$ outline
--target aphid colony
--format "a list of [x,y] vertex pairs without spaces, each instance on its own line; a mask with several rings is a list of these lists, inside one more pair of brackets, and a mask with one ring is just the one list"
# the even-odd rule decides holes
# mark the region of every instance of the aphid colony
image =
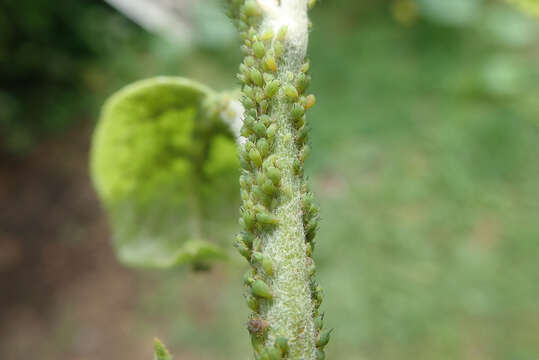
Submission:
[[271,347],[266,344],[271,324],[263,318],[263,310],[272,305],[274,295],[269,285],[276,270],[271,259],[262,254],[263,236],[271,233],[280,225],[274,211],[285,198],[293,196],[282,184],[283,168],[274,152],[279,126],[277,119],[271,117],[273,108],[285,102],[289,121],[293,128],[296,153],[292,166],[292,174],[301,181],[301,196],[308,271],[311,277],[310,287],[316,328],[317,359],[325,359],[324,348],[329,341],[330,331],[322,333],[323,315],[318,312],[322,299],[322,290],[314,280],[315,266],[312,255],[318,223],[319,211],[303,178],[303,164],[309,153],[308,134],[305,112],[315,105],[315,96],[304,94],[310,82],[308,61],[297,74],[280,72],[281,59],[285,50],[284,42],[286,38],[287,28],[282,26],[275,34],[273,30],[260,31],[261,10],[255,0],[230,0],[232,16],[236,19],[243,42],[242,48],[245,58],[239,69],[238,78],[242,84],[242,101],[245,111],[241,134],[246,140],[240,150],[239,156],[242,173],[239,180],[242,203],[240,221],[242,231],[237,237],[235,246],[240,254],[245,257],[252,267],[244,276],[244,283],[249,289],[246,299],[249,307],[253,312],[248,323],[248,328],[257,359],[264,360],[286,359],[289,351],[288,339],[277,337]]

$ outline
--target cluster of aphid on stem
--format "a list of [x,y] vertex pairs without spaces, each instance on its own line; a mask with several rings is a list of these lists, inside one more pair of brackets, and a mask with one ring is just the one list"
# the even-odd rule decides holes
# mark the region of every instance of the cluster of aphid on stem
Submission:
[[[240,220],[242,231],[238,236],[235,245],[240,254],[251,264],[251,269],[245,274],[244,281],[249,290],[246,296],[248,306],[253,312],[247,326],[251,337],[256,359],[267,360],[290,359],[325,359],[324,348],[329,341],[330,331],[322,333],[323,316],[319,311],[323,292],[314,279],[315,267],[312,255],[314,240],[318,225],[318,208],[313,202],[313,195],[307,188],[303,173],[303,164],[309,153],[308,134],[305,111],[315,105],[315,97],[305,93],[310,81],[308,62],[304,62],[303,54],[298,67],[289,64],[299,60],[286,58],[295,56],[287,39],[287,26],[283,25],[276,29],[270,26],[263,26],[263,11],[255,0],[230,0],[232,18],[236,20],[243,41],[242,50],[246,56],[240,67],[238,77],[242,84],[242,103],[245,108],[239,154],[242,171],[240,182],[242,204]],[[273,321],[269,319],[272,307],[281,306],[281,317],[288,317],[297,304],[286,305],[272,286],[287,287],[286,280],[298,285],[298,298],[305,292],[308,303],[300,310],[304,312],[293,325],[293,331],[280,324],[273,310]],[[271,256],[270,243],[279,245],[300,240],[301,244],[293,243],[293,249],[300,249],[301,254],[283,254],[284,257],[299,259],[288,263]],[[288,221],[288,216],[294,218],[294,210],[300,222]],[[287,271],[289,278],[276,276]],[[288,288],[288,295],[297,290]]]

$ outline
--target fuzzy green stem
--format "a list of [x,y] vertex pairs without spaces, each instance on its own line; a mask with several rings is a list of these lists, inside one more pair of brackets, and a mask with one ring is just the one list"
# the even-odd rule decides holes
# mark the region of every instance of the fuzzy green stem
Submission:
[[321,360],[325,357],[323,350],[328,341],[320,341],[322,317],[318,311],[321,301],[321,291],[314,279],[314,262],[312,258],[313,239],[317,228],[318,209],[312,202],[312,195],[307,189],[303,175],[303,164],[309,152],[305,112],[314,105],[314,96],[304,94],[310,80],[305,59],[308,36],[307,0],[281,0],[280,4],[273,0],[231,0],[231,14],[235,18],[245,44],[241,47],[246,55],[238,76],[242,83],[242,101],[245,108],[244,121],[241,134],[245,141],[240,141],[240,160],[243,170],[240,180],[242,203],[240,222],[244,230],[238,237],[236,247],[253,267],[243,278],[250,291],[247,297],[249,307],[253,310],[248,327],[257,359]]
[[[267,309],[266,318],[271,325],[268,339],[270,344],[279,336],[289,339],[290,345],[290,359],[315,359],[315,331],[307,259],[307,251],[303,223],[302,200],[302,177],[294,172],[294,160],[301,158],[300,150],[294,141],[296,130],[290,120],[290,106],[285,94],[281,93],[276,96],[277,105],[270,112],[270,117],[276,119],[278,126],[275,144],[275,153],[282,172],[281,185],[283,192],[280,205],[275,209],[275,214],[279,221],[279,226],[275,231],[267,236],[264,243],[263,254],[272,260],[276,269],[276,274],[270,284],[274,292],[274,303]],[[282,65],[277,72],[277,77],[282,84],[290,84],[287,74],[299,74],[304,58],[304,49],[297,49],[294,43],[285,42],[285,52],[281,61]],[[306,5],[303,13],[306,18]]]

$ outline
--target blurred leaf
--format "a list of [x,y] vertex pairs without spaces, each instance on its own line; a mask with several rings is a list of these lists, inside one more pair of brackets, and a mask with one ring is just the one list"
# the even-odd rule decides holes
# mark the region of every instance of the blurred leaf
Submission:
[[485,91],[489,94],[495,96],[510,96],[518,94],[522,87],[520,79],[522,78],[522,73],[519,69],[519,64],[510,57],[498,55],[490,57],[484,67],[482,74]]
[[417,3],[413,0],[394,0],[392,4],[392,9],[391,7],[393,17],[401,24],[406,25],[411,25],[416,22],[419,14],[418,9]]
[[239,168],[233,136],[219,116],[220,97],[210,89],[188,79],[169,77],[160,77],[137,82],[119,91],[106,103],[94,136],[91,152],[91,171],[95,187],[108,212],[118,257],[124,263],[135,266],[166,267],[188,263],[203,267],[207,261],[225,257],[218,243],[231,238],[235,230],[235,219],[239,201],[237,182]]
[[528,18],[522,14],[510,8],[496,6],[489,8],[487,15],[486,28],[501,44],[512,47],[524,47],[530,45],[534,39],[536,31],[533,20]]
[[445,0],[418,0],[418,4],[422,12],[430,19],[436,22],[447,25],[460,26],[471,23],[476,17],[480,11],[482,0],[453,0],[449,1]]
[[235,28],[229,19],[225,14],[222,7],[222,3],[211,1],[200,1],[193,5],[193,15],[194,36],[197,44],[203,48],[212,50],[216,50],[224,48],[233,44],[237,41],[237,36]]
[[539,1],[537,0],[507,0],[507,1],[516,5],[524,11],[532,15],[537,16],[539,17]]

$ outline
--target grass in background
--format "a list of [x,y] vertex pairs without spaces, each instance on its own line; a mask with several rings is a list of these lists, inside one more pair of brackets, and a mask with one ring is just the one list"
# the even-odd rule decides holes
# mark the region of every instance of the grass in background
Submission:
[[[357,5],[344,14],[328,2],[316,10],[310,47],[313,67],[312,90],[320,101],[311,114],[313,150],[308,169],[321,205],[323,219],[315,253],[318,261],[320,281],[327,294],[324,306],[329,327],[337,327],[327,356],[337,359],[505,359],[534,360],[539,350],[534,334],[539,333],[539,266],[539,161],[539,121],[537,51],[534,47],[509,44],[497,36],[489,21],[494,13],[511,18],[519,16],[504,8],[488,7],[472,26],[454,28],[420,19],[411,27],[397,25],[386,6]],[[219,308],[223,310],[216,321],[223,327],[206,342],[193,340],[192,328],[177,329],[176,338],[182,346],[198,346],[213,359],[244,358],[248,340],[236,330],[247,311],[236,291],[240,272],[233,270],[227,279],[234,291],[223,290]],[[212,341],[225,338],[226,356]],[[198,338],[207,339],[207,327],[197,328]],[[189,309],[182,316],[193,316]]]
[[[328,324],[338,328],[327,356],[341,359],[534,359],[539,353],[539,346],[533,338],[539,329],[539,266],[539,161],[539,106],[535,98],[539,90],[536,49],[505,46],[483,29],[490,12],[502,10],[489,7],[476,26],[456,29],[420,21],[411,28],[399,27],[387,17],[363,18],[345,28],[327,14],[313,34],[312,50],[314,90],[320,100],[312,115],[313,139],[312,175],[321,204],[323,220],[316,253],[320,264],[320,278],[327,294]],[[503,75],[496,79],[491,66],[503,66]]]

